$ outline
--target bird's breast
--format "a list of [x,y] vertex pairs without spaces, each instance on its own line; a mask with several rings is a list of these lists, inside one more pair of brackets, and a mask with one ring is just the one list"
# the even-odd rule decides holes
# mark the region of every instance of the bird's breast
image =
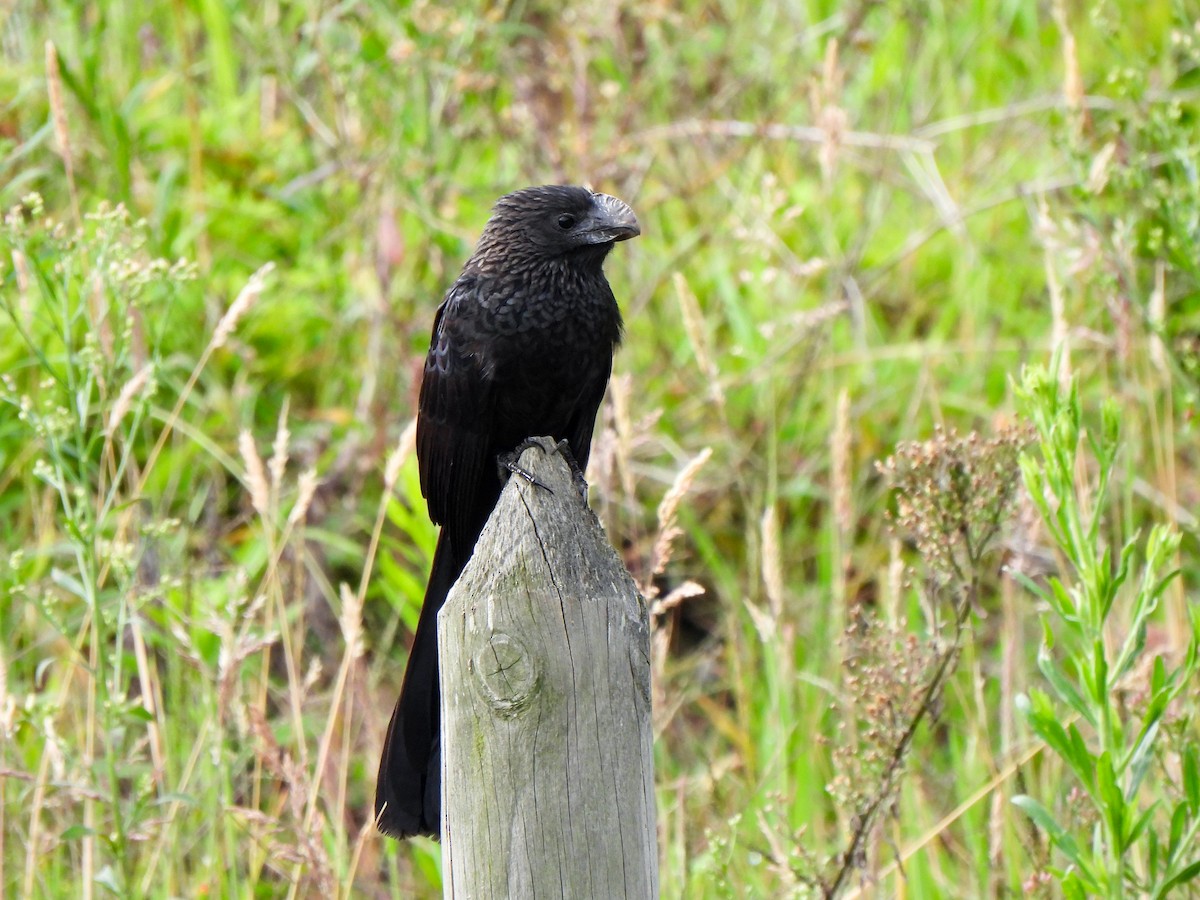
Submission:
[[611,366],[614,344],[611,338],[585,331],[578,323],[560,331],[550,339],[528,341],[520,354],[509,359],[507,364],[496,369],[493,384],[497,431],[496,436],[501,446],[519,442],[527,437],[545,435],[561,438],[599,384],[606,382]]

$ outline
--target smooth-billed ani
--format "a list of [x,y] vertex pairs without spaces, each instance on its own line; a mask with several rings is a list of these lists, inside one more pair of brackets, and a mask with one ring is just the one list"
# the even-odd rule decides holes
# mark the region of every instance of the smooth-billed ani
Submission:
[[440,827],[440,707],[436,615],[468,560],[502,489],[497,464],[529,437],[549,436],[566,441],[580,468],[586,467],[595,419],[605,390],[622,327],[619,309],[601,266],[613,244],[641,233],[632,209],[616,198],[571,185],[526,188],[499,199],[473,253],[437,310],[420,392],[416,437],[421,486],[432,521],[442,526],[403,685],[386,736],[377,784],[376,815],[380,830],[392,836],[437,835]]

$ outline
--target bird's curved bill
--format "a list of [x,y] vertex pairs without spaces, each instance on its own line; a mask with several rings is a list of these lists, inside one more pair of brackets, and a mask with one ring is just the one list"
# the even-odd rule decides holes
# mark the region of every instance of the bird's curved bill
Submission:
[[627,240],[640,234],[640,226],[631,208],[626,203],[608,194],[594,193],[596,210],[585,232],[592,243],[603,243]]

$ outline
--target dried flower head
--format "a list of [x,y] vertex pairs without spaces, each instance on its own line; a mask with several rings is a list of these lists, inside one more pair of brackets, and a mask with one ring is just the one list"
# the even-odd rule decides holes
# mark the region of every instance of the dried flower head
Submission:
[[899,443],[895,454],[877,466],[896,493],[896,511],[890,518],[895,529],[910,536],[934,578],[941,584],[966,583],[990,548],[1008,516],[1013,496],[1020,482],[1019,455],[1031,440],[1031,432],[1025,427],[1007,427],[991,439],[983,439],[973,432],[964,437],[938,428],[930,441]]
[[906,737],[918,716],[938,660],[937,651],[901,626],[889,624],[858,610],[840,640],[844,655],[842,688],[845,693],[845,707],[839,711],[839,730],[845,734],[832,748],[833,768],[838,773],[827,788],[840,807],[861,813],[881,788],[889,795],[897,784],[908,742]]

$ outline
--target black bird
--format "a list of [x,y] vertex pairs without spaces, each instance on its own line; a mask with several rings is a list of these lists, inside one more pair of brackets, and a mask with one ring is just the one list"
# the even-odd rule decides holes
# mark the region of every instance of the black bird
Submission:
[[601,265],[614,244],[641,233],[632,209],[614,197],[573,186],[541,186],[519,190],[499,199],[474,251],[437,310],[420,392],[416,439],[421,485],[431,519],[442,526],[402,689],[386,735],[376,791],[376,820],[381,831],[391,836],[438,835],[440,824],[440,707],[436,615],[469,558],[503,487],[497,469],[527,437],[550,436],[566,442],[580,469],[586,468],[595,420],[611,371],[613,354],[622,334],[621,315]]

